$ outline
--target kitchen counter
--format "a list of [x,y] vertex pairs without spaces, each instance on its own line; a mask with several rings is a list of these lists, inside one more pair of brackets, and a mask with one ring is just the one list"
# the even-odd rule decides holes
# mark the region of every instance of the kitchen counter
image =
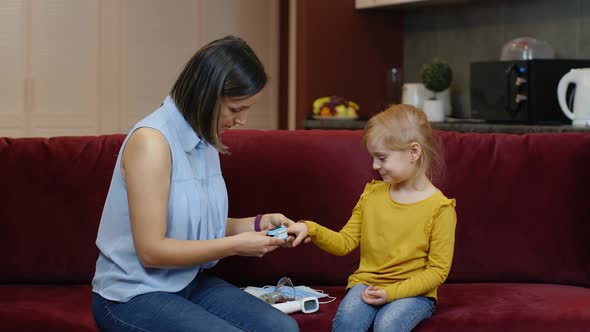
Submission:
[[[440,122],[432,123],[433,129],[440,130],[466,132],[494,133],[505,133],[520,134],[540,132],[581,132],[590,131],[590,126],[582,127],[574,127],[570,125],[538,125],[516,124],[506,124],[488,123],[471,120],[459,121],[461,120],[454,120],[449,122]],[[309,119],[304,122],[304,129],[338,129],[363,130],[366,120],[313,120]]]
[[361,130],[365,127],[366,120],[360,120],[338,119],[305,119],[304,122],[304,128],[307,129],[361,129]]

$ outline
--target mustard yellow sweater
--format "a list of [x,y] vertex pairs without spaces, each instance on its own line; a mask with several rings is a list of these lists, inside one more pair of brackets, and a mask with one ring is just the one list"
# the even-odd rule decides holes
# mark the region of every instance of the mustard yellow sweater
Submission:
[[421,201],[410,204],[404,204],[393,201],[389,193],[389,184],[382,181],[374,181],[367,184],[348,222],[338,233],[311,221],[306,221],[312,241],[322,249],[332,254],[340,256],[346,255],[360,245],[360,267],[349,277],[347,289],[358,284],[374,285],[386,289],[388,302],[398,299],[422,295],[437,299],[437,288],[447,279],[453,256],[456,220],[455,200],[446,198],[439,190],[431,196]]

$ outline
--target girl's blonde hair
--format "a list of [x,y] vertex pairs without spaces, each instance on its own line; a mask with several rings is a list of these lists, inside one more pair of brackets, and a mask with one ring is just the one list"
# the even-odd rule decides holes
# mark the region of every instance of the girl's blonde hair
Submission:
[[381,140],[386,148],[393,150],[403,150],[409,148],[412,142],[418,143],[421,147],[421,155],[417,162],[418,170],[417,174],[426,174],[432,180],[434,172],[441,176],[443,169],[442,157],[440,149],[440,144],[434,135],[430,124],[424,112],[414,106],[405,104],[399,104],[391,106],[382,112],[377,114],[369,119],[364,129],[362,140],[363,145],[367,150],[367,143],[370,141]]

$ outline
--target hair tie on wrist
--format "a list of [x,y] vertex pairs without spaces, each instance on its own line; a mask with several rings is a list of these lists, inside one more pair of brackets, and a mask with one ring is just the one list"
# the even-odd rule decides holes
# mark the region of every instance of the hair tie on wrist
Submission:
[[255,218],[254,224],[254,228],[257,232],[261,231],[260,223],[262,218],[262,214],[258,214]]

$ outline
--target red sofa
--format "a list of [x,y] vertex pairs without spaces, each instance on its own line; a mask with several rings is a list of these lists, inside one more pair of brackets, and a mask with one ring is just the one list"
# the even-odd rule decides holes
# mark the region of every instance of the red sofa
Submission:
[[[454,260],[448,281],[440,288],[438,309],[433,317],[420,325],[416,331],[590,331],[590,133],[513,135],[437,132],[445,147],[447,166],[444,176],[435,182],[450,197],[456,198],[458,219]],[[77,137],[0,139],[0,241],[2,245],[0,271],[0,331],[97,331],[90,310],[91,280],[97,255],[94,243],[100,215],[116,157],[124,135]],[[360,145],[360,131],[259,131],[235,130],[225,134],[223,138],[232,153],[222,157],[222,166],[229,193],[231,216],[239,217],[279,211],[294,219],[311,219],[336,230],[345,224],[365,184],[377,175],[371,170],[371,161]],[[296,285],[306,285],[318,288],[338,298],[336,302],[322,305],[316,314],[294,314],[302,331],[329,331],[348,276],[358,266],[358,251],[346,257],[332,257],[310,244],[292,250],[282,249],[260,258],[230,257],[221,262],[211,271],[240,286],[274,284],[283,276],[290,277]]]

